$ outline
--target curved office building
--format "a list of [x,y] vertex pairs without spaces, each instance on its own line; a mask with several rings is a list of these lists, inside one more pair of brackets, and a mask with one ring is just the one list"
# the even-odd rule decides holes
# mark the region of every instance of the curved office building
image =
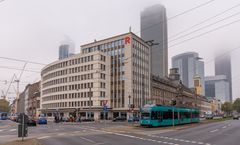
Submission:
[[74,115],[78,114],[83,118],[87,118],[91,116],[97,119],[102,116],[101,115],[103,103],[109,99],[109,90],[107,90],[109,87],[109,70],[109,58],[110,57],[99,51],[94,52],[85,54],[77,54],[67,58],[53,62],[42,69],[41,74],[41,94],[42,92],[41,101],[41,111],[49,116],[53,116],[57,115],[67,117],[70,115],[76,116]]

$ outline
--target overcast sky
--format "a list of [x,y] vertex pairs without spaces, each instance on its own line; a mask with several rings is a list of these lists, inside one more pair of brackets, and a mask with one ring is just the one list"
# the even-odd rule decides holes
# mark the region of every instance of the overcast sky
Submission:
[[[95,39],[99,40],[105,38],[128,32],[130,26],[137,35],[140,35],[140,12],[146,7],[156,4],[161,4],[165,6],[167,10],[167,17],[169,18],[211,0],[5,0],[0,3],[0,57],[6,57],[27,60],[47,64],[58,59],[58,47],[67,35],[76,45],[75,53],[80,53],[80,45],[91,42]],[[171,67],[171,56],[188,51],[194,51],[198,52],[205,62],[205,75],[214,75],[214,63],[213,59],[216,54],[223,54],[229,51],[232,53],[232,63],[233,97],[240,97],[240,92],[239,88],[240,78],[239,59],[240,49],[232,49],[240,46],[240,22],[233,23],[229,26],[228,24],[240,19],[240,6],[236,6],[240,1],[238,0],[215,0],[204,6],[174,18],[168,21],[168,30],[169,40],[176,34],[187,29],[196,24],[228,9],[236,5],[235,8],[189,31],[185,31],[184,36],[192,31],[196,32],[180,39],[169,42],[169,67]],[[19,76],[21,71],[2,68],[7,67],[22,69],[24,62],[11,61],[0,58],[0,89],[6,91],[9,83],[4,80],[10,81],[14,73]],[[22,91],[27,83],[31,83],[40,80],[40,73],[32,72],[24,72],[21,78],[20,89]],[[42,65],[31,64],[27,64],[26,69],[40,72]],[[210,33],[205,33],[224,25],[228,25]],[[210,25],[227,17],[231,17],[214,25]],[[204,33],[206,34],[190,40],[186,40]],[[10,93],[14,93],[14,87],[10,87]],[[9,97],[14,96],[10,94]],[[204,29],[201,27],[207,27]],[[196,29],[202,29],[199,31]]]

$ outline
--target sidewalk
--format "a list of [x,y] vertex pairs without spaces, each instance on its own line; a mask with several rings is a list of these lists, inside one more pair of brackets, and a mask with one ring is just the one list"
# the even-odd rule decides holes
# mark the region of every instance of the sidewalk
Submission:
[[39,143],[38,140],[34,139],[27,139],[22,142],[20,138],[19,140],[16,140],[11,142],[0,144],[1,145],[43,145]]

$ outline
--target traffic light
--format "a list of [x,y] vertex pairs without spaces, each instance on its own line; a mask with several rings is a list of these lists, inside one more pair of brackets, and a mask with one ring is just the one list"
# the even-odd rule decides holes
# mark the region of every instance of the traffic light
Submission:
[[171,100],[172,107],[173,105],[174,107],[177,103],[176,100]]
[[134,109],[135,106],[133,105],[135,104],[131,104],[130,107],[132,109]]

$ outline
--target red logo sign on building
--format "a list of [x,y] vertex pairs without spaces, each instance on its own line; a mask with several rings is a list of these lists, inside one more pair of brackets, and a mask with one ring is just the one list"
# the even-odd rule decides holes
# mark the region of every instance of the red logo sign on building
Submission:
[[125,45],[128,44],[130,44],[131,40],[132,39],[128,36],[124,38]]

